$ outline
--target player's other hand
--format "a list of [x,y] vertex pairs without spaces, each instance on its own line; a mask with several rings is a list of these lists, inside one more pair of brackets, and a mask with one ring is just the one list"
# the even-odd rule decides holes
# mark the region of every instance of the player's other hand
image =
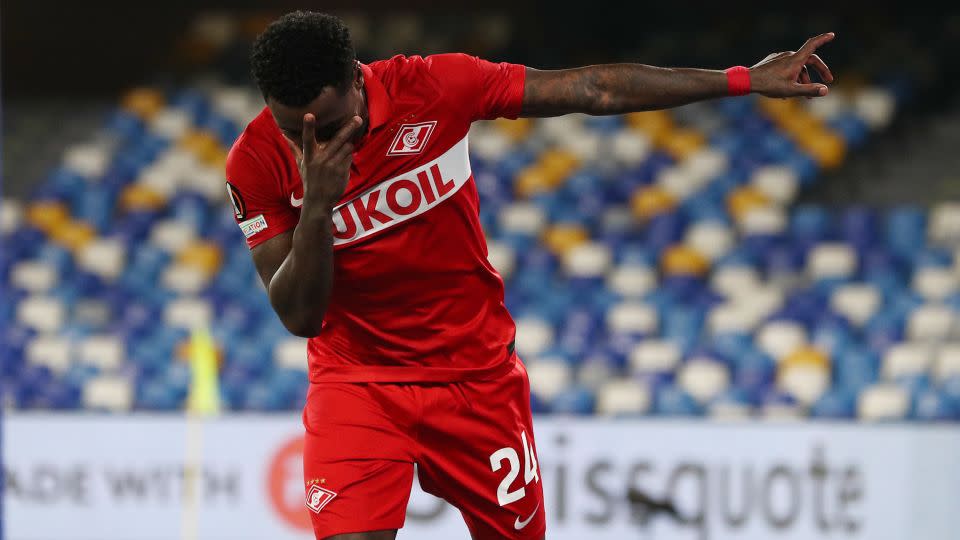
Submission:
[[799,96],[812,97],[825,96],[829,91],[826,84],[813,83],[810,76],[809,68],[815,69],[824,83],[833,83],[834,77],[824,61],[815,53],[818,48],[834,39],[834,32],[829,32],[810,38],[797,52],[789,51],[772,54],[750,68],[751,86],[754,92],[770,97],[786,98]]
[[319,144],[316,138],[316,118],[310,113],[304,115],[301,141],[299,145],[288,139],[288,143],[296,157],[304,189],[304,199],[332,208],[342,196],[348,181],[354,147],[353,136],[362,123],[361,117],[355,116],[347,121],[329,141]]

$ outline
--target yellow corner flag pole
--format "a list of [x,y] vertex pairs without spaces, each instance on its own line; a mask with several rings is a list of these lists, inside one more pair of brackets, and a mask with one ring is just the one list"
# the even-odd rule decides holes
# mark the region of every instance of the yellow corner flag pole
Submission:
[[204,329],[195,329],[191,337],[190,346],[191,383],[187,407],[188,414],[206,416],[219,414],[220,402],[216,348],[209,332]]
[[217,415],[220,411],[220,394],[219,390],[217,352],[213,339],[207,329],[199,328],[193,330],[189,344],[189,359],[191,367],[191,380],[186,409],[187,416],[186,447],[182,504],[181,538],[185,540],[197,540],[199,536],[199,516],[201,496],[199,492],[203,460],[203,422],[205,418]]

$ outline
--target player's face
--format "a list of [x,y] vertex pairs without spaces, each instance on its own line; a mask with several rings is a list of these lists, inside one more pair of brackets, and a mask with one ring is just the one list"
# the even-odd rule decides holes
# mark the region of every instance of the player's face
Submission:
[[267,103],[278,125],[285,136],[298,146],[302,144],[303,115],[310,113],[316,117],[316,139],[321,144],[331,139],[343,125],[355,116],[360,116],[363,120],[363,124],[354,137],[354,142],[358,141],[366,132],[368,124],[368,114],[361,70],[357,69],[353,83],[342,93],[332,86],[324,87],[321,93],[312,101],[303,107],[290,107],[268,98]]

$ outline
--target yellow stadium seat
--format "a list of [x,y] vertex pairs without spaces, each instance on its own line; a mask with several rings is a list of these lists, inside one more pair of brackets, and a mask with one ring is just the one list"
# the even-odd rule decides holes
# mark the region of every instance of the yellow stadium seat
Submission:
[[545,233],[543,239],[548,248],[558,255],[562,255],[571,249],[587,241],[588,239],[588,233],[583,227],[576,225],[571,225],[561,224],[550,227]]
[[80,221],[67,221],[57,225],[50,231],[50,235],[53,241],[72,251],[77,251],[92,242],[96,237],[96,232],[94,228],[87,223]]
[[665,150],[676,160],[682,160],[688,157],[703,147],[706,141],[702,133],[692,129],[681,128],[671,132],[658,144]]
[[784,121],[789,121],[790,118],[803,114],[802,109],[795,100],[788,99],[768,98],[765,97],[758,100],[758,106],[766,115],[779,124]]
[[532,130],[533,124],[532,120],[528,118],[520,118],[513,120],[502,118],[493,121],[493,127],[515,142],[524,140]]
[[27,221],[35,227],[49,234],[55,228],[69,221],[70,216],[66,206],[60,203],[52,202],[42,202],[32,205],[27,212]]
[[120,199],[120,208],[126,211],[159,210],[164,207],[167,202],[165,196],[146,186],[138,184],[131,184],[122,191]]
[[192,131],[183,136],[179,142],[180,146],[192,152],[200,160],[205,161],[217,155],[223,151],[216,137],[209,132],[201,131]]
[[662,256],[661,266],[665,274],[669,276],[694,276],[699,277],[705,275],[709,269],[709,262],[706,256],[691,247],[684,245],[676,245],[667,249]]
[[122,100],[122,107],[132,113],[144,119],[149,119],[156,115],[164,106],[164,100],[163,96],[159,91],[149,88],[137,88],[127,93]]
[[525,198],[541,193],[550,191],[554,187],[549,180],[549,176],[540,164],[534,164],[519,172],[516,178],[515,187],[515,191],[518,197]]
[[208,276],[212,276],[219,270],[222,259],[222,255],[220,247],[213,243],[200,241],[191,244],[182,249],[176,256],[177,261],[183,264],[194,267],[202,271]]
[[745,216],[749,210],[770,205],[771,201],[766,195],[757,188],[753,186],[744,186],[737,189],[730,194],[727,199],[727,203],[728,211],[738,220]]
[[675,197],[670,193],[658,185],[651,185],[639,189],[633,196],[631,200],[631,206],[634,214],[639,218],[643,220],[648,220],[658,215],[669,212],[675,208],[677,204]]
[[626,123],[632,128],[646,133],[654,144],[659,145],[664,141],[673,130],[674,126],[672,118],[668,112],[660,110],[661,111],[654,111],[630,113],[626,115]]
[[801,134],[797,138],[799,146],[806,152],[811,155],[819,165],[827,169],[833,169],[840,166],[843,163],[846,152],[846,148],[844,140],[839,136],[832,132],[825,129],[817,132],[810,132]]
[[805,346],[785,356],[779,366],[782,371],[791,366],[802,366],[800,365],[819,367],[826,369],[830,369],[830,358],[826,353],[819,349],[809,346]]
[[554,185],[558,185],[579,166],[579,162],[575,155],[569,152],[554,149],[543,152],[540,158],[539,162],[554,183]]

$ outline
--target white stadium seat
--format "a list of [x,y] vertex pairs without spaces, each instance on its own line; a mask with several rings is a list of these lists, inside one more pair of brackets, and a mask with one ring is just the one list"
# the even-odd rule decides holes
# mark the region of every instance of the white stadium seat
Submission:
[[760,349],[774,359],[778,361],[807,343],[807,335],[804,327],[793,321],[774,321],[766,324],[759,329],[756,338],[756,342]]
[[734,232],[725,224],[712,221],[707,221],[694,224],[688,228],[685,238],[686,244],[712,261],[718,259],[730,251],[734,244],[735,238]]
[[124,268],[126,255],[124,247],[121,241],[115,238],[98,238],[90,243],[80,248],[77,260],[79,266],[85,270],[105,279],[112,280],[120,276]]
[[499,211],[499,223],[502,231],[507,234],[511,233],[528,235],[533,236],[540,234],[548,223],[547,217],[543,209],[535,204],[519,202],[507,205]]
[[681,167],[698,179],[698,184],[702,186],[725,171],[727,169],[729,160],[726,154],[722,152],[706,148],[697,151],[681,162]]
[[751,408],[748,404],[729,401],[715,401],[709,405],[708,412],[710,419],[718,421],[743,421],[751,418]]
[[577,382],[582,386],[595,391],[603,385],[613,377],[615,372],[607,362],[599,361],[601,362],[590,361],[588,357],[580,366],[577,371]]
[[162,137],[172,140],[178,140],[184,136],[190,129],[192,125],[192,119],[189,113],[182,109],[166,107],[157,113],[150,121],[150,128],[153,132]]
[[770,199],[782,205],[786,205],[792,202],[798,189],[799,180],[796,172],[785,166],[764,166],[757,169],[751,178],[751,184]]
[[176,193],[180,186],[180,173],[165,169],[155,164],[145,168],[138,177],[137,184],[150,189],[166,198],[170,198]]
[[594,162],[606,154],[607,148],[604,144],[605,140],[596,132],[584,129],[564,133],[560,135],[557,142],[560,147],[577,157],[577,159],[583,162]]
[[896,105],[894,96],[888,91],[878,88],[864,88],[857,93],[854,97],[854,108],[857,114],[873,129],[880,129],[887,126],[892,120],[895,110]]
[[724,266],[715,270],[712,274],[710,281],[710,285],[713,290],[729,298],[748,296],[761,286],[761,282],[757,270],[751,266]]
[[807,273],[813,280],[829,278],[844,278],[852,276],[856,272],[857,258],[854,249],[850,246],[838,243],[822,243],[813,247],[808,255],[807,266]]
[[950,343],[944,345],[937,351],[934,366],[934,373],[937,381],[943,381],[950,377],[960,375],[960,343]]
[[739,223],[742,233],[746,235],[772,235],[781,233],[786,229],[787,223],[787,219],[784,212],[781,208],[774,206],[763,206],[750,209],[745,213]]
[[608,288],[622,296],[630,298],[636,298],[641,297],[652,291],[657,284],[657,274],[652,268],[642,265],[622,265],[614,267],[607,279],[606,284]]
[[154,245],[171,253],[179,252],[182,248],[194,240],[196,236],[196,232],[193,227],[189,222],[171,219],[160,221],[153,226],[150,232],[149,242]]
[[23,214],[22,206],[17,200],[5,198],[0,201],[0,235],[6,235],[11,233],[19,227],[22,220]]
[[547,322],[535,317],[524,317],[517,321],[516,326],[516,351],[520,357],[532,357],[537,355],[554,344],[554,333],[552,328]]
[[607,329],[612,333],[651,334],[656,332],[659,323],[657,311],[652,305],[635,302],[623,302],[611,308],[608,312],[606,318]]
[[213,318],[213,309],[209,302],[195,298],[180,298],[172,301],[165,306],[163,317],[166,325],[173,327],[182,328],[190,330],[198,328],[209,328]]
[[562,360],[550,358],[540,358],[527,363],[526,366],[530,383],[531,391],[540,398],[549,402],[570,386],[573,380],[572,368]]
[[106,171],[112,158],[110,145],[106,143],[93,143],[75,144],[67,147],[64,153],[64,166],[69,169],[75,171],[89,180],[98,180]]
[[850,284],[839,287],[831,296],[831,309],[847,318],[853,325],[863,326],[876,312],[881,303],[881,297],[879,292],[874,286],[867,284]]
[[636,415],[643,414],[649,411],[652,400],[651,392],[648,386],[634,380],[621,378],[610,380],[600,388],[597,394],[597,403],[596,410],[599,415],[615,416],[622,415]]
[[674,372],[679,363],[681,358],[681,352],[677,344],[672,341],[666,340],[651,339],[642,341],[631,350],[629,357],[630,370],[635,374],[669,372]]
[[23,261],[17,263],[12,267],[10,277],[10,283],[14,286],[32,293],[45,293],[56,287],[59,280],[59,276],[55,267],[43,261]]
[[952,309],[944,305],[938,304],[927,304],[919,307],[912,312],[907,320],[906,336],[909,341],[942,341],[950,338],[955,334],[956,322],[956,317]]
[[291,336],[280,341],[274,346],[274,362],[276,366],[284,368],[297,369],[306,371],[308,367],[307,354],[307,340],[305,339]]
[[110,371],[118,369],[123,365],[125,357],[125,345],[120,337],[109,335],[96,335],[85,338],[79,343],[77,361],[82,364],[97,366],[104,371]]
[[940,202],[935,205],[930,213],[928,227],[928,236],[933,243],[941,245],[950,245],[955,246],[960,245],[960,202],[952,202]]
[[595,242],[588,242],[575,246],[563,255],[563,265],[568,276],[575,277],[600,277],[606,274],[611,266],[613,255],[610,248],[603,244]]
[[760,320],[755,310],[745,303],[736,301],[717,305],[710,310],[707,320],[707,326],[711,335],[718,335],[730,333],[747,333],[752,331]]
[[474,123],[470,130],[470,150],[482,159],[490,161],[497,161],[504,157],[512,148],[512,143],[508,137],[501,131],[484,126],[480,123]]
[[680,387],[701,404],[705,404],[729,388],[730,382],[730,375],[729,370],[725,364],[713,360],[693,358],[682,365],[677,375],[677,379]]
[[508,279],[513,274],[516,263],[516,255],[514,249],[509,245],[494,240],[490,240],[487,245],[488,251],[488,256],[487,258],[490,263],[504,279]]
[[938,301],[942,301],[955,292],[957,288],[957,276],[950,268],[929,267],[925,268],[920,268],[915,271],[913,281],[913,289],[929,300]]
[[822,366],[807,364],[785,365],[778,378],[778,386],[781,390],[795,398],[801,404],[808,407],[814,403],[830,388],[831,378],[829,369]]
[[190,295],[199,293],[207,284],[210,280],[210,276],[195,265],[190,265],[179,263],[173,263],[166,268],[162,273],[160,279],[162,286],[181,295]]
[[50,333],[58,331],[64,323],[67,313],[66,308],[61,301],[55,298],[40,296],[31,296],[22,300],[17,307],[17,320],[22,324],[43,333]]
[[620,163],[629,166],[638,164],[646,160],[651,150],[652,145],[648,137],[642,133],[629,129],[623,129],[618,131],[611,137],[610,144],[610,149],[615,160]]
[[704,186],[707,180],[700,178],[693,173],[680,166],[666,167],[657,174],[655,182],[678,200],[684,200]]
[[891,346],[885,353],[882,359],[881,373],[884,378],[889,380],[904,376],[922,375],[930,372],[933,362],[933,348],[925,343],[905,342]]
[[562,116],[543,118],[536,121],[536,130],[545,137],[550,142],[557,143],[570,133],[577,133],[583,130],[583,126],[586,115],[580,114],[572,114]]
[[850,107],[845,95],[841,92],[835,91],[831,91],[828,95],[805,101],[807,108],[813,116],[823,120],[830,120],[835,118]]
[[71,364],[71,343],[65,338],[57,336],[48,335],[46,336],[39,336],[30,341],[26,348],[25,355],[28,363],[35,365],[41,365],[47,367],[56,374],[62,374],[66,372]]
[[907,391],[899,386],[891,384],[878,384],[863,390],[858,397],[857,405],[858,417],[862,420],[869,421],[900,420],[905,418],[909,410],[910,404],[910,397]]
[[116,412],[129,411],[133,405],[134,391],[132,383],[127,379],[117,376],[98,376],[87,381],[82,391],[82,401],[85,408],[98,410],[103,409]]

